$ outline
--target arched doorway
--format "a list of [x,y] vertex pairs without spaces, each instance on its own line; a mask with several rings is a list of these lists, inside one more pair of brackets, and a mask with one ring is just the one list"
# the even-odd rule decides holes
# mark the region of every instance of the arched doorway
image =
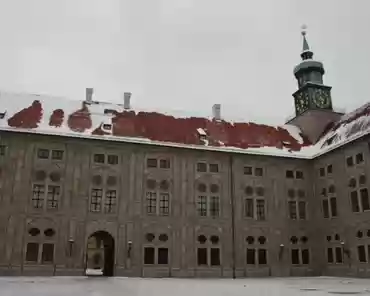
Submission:
[[97,231],[91,235],[88,239],[87,243],[86,258],[87,262],[86,266],[87,270],[92,271],[94,275],[110,276],[114,276],[114,252],[115,248],[114,243],[114,239],[108,232],[104,231]]

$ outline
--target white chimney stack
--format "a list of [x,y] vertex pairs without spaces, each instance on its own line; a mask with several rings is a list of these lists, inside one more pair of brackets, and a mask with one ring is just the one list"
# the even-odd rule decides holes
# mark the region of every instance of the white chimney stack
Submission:
[[214,104],[212,108],[213,118],[213,119],[217,120],[221,120],[221,104]]
[[93,92],[93,88],[86,88],[86,102],[91,103],[92,101]]
[[124,109],[129,110],[127,109],[131,109],[131,106],[130,101],[132,93],[130,92],[125,92],[124,95]]

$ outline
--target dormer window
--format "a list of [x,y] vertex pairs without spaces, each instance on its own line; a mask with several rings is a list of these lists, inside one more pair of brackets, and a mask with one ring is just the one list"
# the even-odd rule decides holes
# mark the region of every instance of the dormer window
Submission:
[[198,135],[200,140],[205,141],[207,140],[207,135],[206,131],[202,128],[198,128],[197,131]]
[[6,114],[6,112],[0,112],[0,119],[4,119],[4,118]]
[[112,124],[103,124],[103,126],[102,126],[104,130],[108,130],[111,131],[112,129]]

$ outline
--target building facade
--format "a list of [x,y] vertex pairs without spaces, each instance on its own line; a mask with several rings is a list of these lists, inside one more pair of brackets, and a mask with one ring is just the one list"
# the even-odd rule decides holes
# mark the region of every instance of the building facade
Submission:
[[[36,118],[40,100],[16,113],[3,109],[0,136],[0,275],[84,275],[87,269],[102,269],[105,275],[145,277],[221,277],[346,275],[370,277],[370,259],[369,138],[364,127],[368,117],[367,106],[356,112],[344,115],[333,111],[329,88],[323,84],[324,65],[315,61],[304,37],[303,60],[295,69],[299,90],[295,93],[296,117],[288,123],[300,130],[303,137],[297,150],[295,142],[287,143],[285,130],[278,145],[272,149],[286,151],[281,154],[260,148],[226,149],[222,144],[213,149],[211,144],[214,139],[212,128],[197,130],[200,143],[208,142],[202,146],[184,143],[175,145],[169,140],[146,142],[126,139],[132,137],[132,125],[124,141],[110,139],[123,129],[117,116],[107,122],[105,118],[114,112],[105,105],[99,127],[88,136],[82,132],[94,129],[94,120],[90,126],[85,114],[92,114],[91,90],[87,92],[86,104],[75,114],[57,116],[63,111],[56,106],[47,122],[50,130],[42,130],[44,118]],[[70,133],[53,132],[62,128],[65,120],[70,128]],[[272,134],[267,132],[262,142],[268,146]],[[257,127],[257,139],[264,130]],[[44,117],[47,103],[42,102]],[[125,116],[125,128],[131,124]],[[59,127],[53,123],[62,117]],[[220,121],[216,112],[215,125]],[[341,131],[350,125],[352,130]],[[223,136],[228,131],[223,127]],[[2,103],[7,99],[0,96]]]

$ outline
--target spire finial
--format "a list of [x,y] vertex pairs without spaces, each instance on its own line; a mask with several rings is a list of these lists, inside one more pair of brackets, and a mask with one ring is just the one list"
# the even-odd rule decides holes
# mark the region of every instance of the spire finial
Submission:
[[307,33],[307,27],[306,25],[302,25],[301,29],[301,33],[303,37],[303,47],[301,56],[303,60],[310,59],[312,58],[313,54],[310,50],[310,48],[307,41],[306,37]]

